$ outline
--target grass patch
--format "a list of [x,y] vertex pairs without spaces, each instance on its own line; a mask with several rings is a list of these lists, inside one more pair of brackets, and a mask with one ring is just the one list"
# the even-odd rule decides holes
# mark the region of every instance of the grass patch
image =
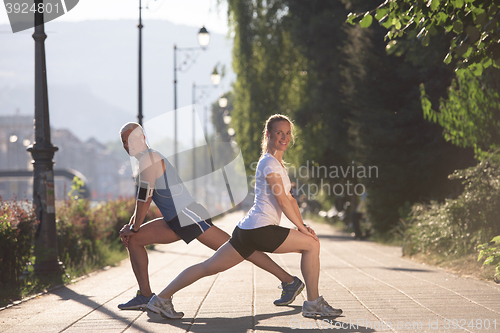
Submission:
[[[450,176],[451,179],[461,179],[464,186],[464,192],[455,199],[446,199],[443,203],[435,202],[428,204],[414,204],[411,213],[404,221],[405,225],[403,252],[407,255],[418,258],[429,257],[428,262],[461,273],[484,279],[493,280],[490,268],[477,261],[480,250],[496,236],[500,235],[500,225],[497,220],[500,215],[500,150],[485,154],[479,165],[463,170],[459,170]],[[496,266],[500,266],[500,255],[495,254],[496,249],[492,246],[489,250],[486,263]],[[478,273],[474,274],[475,269]]]
[[458,275],[462,277],[471,277],[482,280],[492,281],[495,273],[495,267],[484,265],[479,260],[478,262],[476,254],[468,254],[461,256],[443,256],[439,254],[422,254],[421,253],[411,256],[405,256],[412,260],[441,268]]
[[113,266],[120,262],[128,257],[128,253],[121,243],[109,244],[101,243],[97,243],[97,250],[95,251],[99,253],[99,262],[88,261],[85,265],[77,267],[71,267],[71,266],[66,269],[66,275],[72,279],[85,275],[102,268],[108,266]]

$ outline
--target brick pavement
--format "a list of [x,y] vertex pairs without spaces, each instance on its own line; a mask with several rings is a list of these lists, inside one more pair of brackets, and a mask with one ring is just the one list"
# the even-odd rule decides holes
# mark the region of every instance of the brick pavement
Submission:
[[[295,332],[299,331],[310,332],[500,332],[500,285],[454,275],[437,268],[417,263],[402,257],[400,247],[385,246],[365,241],[356,241],[324,224],[311,223],[321,240],[321,261],[320,292],[332,306],[343,308],[344,314],[334,320],[317,320],[301,317],[301,305],[304,298],[303,292],[291,306],[277,307],[271,303],[280,295],[279,282],[268,273],[246,262],[218,275],[205,278],[178,293],[173,299],[176,310],[185,312],[185,317],[178,320],[168,320],[144,311],[120,311],[116,305],[131,299],[137,287],[128,259],[114,267],[100,271],[75,283],[58,288],[46,294],[0,311],[0,332],[75,332],[230,332]],[[150,275],[153,290],[159,291],[185,268],[209,257],[213,252],[198,242],[187,245],[178,243],[157,246],[150,254]],[[294,275],[300,276],[300,254],[271,255],[276,262]],[[241,211],[227,215],[215,223],[230,233],[241,216]],[[290,222],[284,220],[283,225],[291,226]]]

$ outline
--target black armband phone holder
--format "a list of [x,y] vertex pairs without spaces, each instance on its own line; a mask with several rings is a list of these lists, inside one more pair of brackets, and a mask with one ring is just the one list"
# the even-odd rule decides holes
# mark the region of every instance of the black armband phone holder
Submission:
[[154,189],[150,187],[150,183],[145,181],[140,181],[140,183],[138,189],[136,198],[137,200],[142,202],[146,202],[148,198],[152,197]]

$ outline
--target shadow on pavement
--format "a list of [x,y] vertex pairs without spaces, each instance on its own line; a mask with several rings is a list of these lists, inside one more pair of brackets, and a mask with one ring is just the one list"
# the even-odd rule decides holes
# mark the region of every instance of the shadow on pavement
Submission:
[[336,332],[375,332],[375,330],[364,326],[352,325],[349,328],[349,323],[338,321],[334,319],[324,318],[320,319],[302,318],[291,318],[287,326],[280,327],[259,325],[259,322],[267,319],[292,315],[301,314],[302,306],[289,306],[290,310],[285,312],[264,314],[253,316],[234,317],[230,318],[218,317],[212,318],[196,317],[196,319],[187,318],[179,319],[166,319],[158,315],[148,311],[149,321],[177,327],[187,331],[196,333],[213,332],[226,332],[230,333],[239,332],[246,332],[250,330],[288,333],[295,332],[298,328],[302,332],[318,332],[318,329],[335,329]]
[[422,269],[412,269],[408,268],[394,267],[379,267],[381,268],[389,270],[399,271],[408,272],[436,272],[432,270]]
[[317,237],[321,239],[327,239],[345,241],[354,241],[354,237],[349,234],[337,234],[333,235],[327,234],[329,235],[323,234],[317,234]]
[[188,257],[207,258],[206,259],[210,258],[210,255],[206,254],[201,255],[194,253],[178,251],[168,250],[153,249],[149,249],[149,251],[153,252],[157,252],[163,254],[173,254],[180,255]]
[[[122,322],[128,327],[131,323],[130,318],[121,317],[117,313],[103,307],[107,303],[111,300],[111,299],[107,301],[102,304],[93,301],[87,296],[79,294],[64,286],[53,291],[50,293],[60,297],[62,301],[70,300],[74,301],[93,309],[93,311],[86,312],[83,317],[87,316],[94,311],[98,311],[110,317],[110,318],[118,320]],[[147,330],[134,323],[135,328],[140,331],[147,333]],[[120,295],[116,295],[113,299]],[[68,328],[73,325],[69,325]]]

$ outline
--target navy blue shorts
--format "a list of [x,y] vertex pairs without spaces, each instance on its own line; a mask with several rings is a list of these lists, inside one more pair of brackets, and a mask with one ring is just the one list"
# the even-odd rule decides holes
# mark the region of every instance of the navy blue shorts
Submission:
[[192,203],[185,208],[175,217],[171,220],[166,222],[173,232],[188,244],[209,229],[213,224],[207,210],[200,203]]
[[275,225],[269,225],[253,229],[242,229],[236,226],[229,241],[229,242],[242,257],[246,259],[256,251],[267,252],[272,253],[285,241],[291,229]]

